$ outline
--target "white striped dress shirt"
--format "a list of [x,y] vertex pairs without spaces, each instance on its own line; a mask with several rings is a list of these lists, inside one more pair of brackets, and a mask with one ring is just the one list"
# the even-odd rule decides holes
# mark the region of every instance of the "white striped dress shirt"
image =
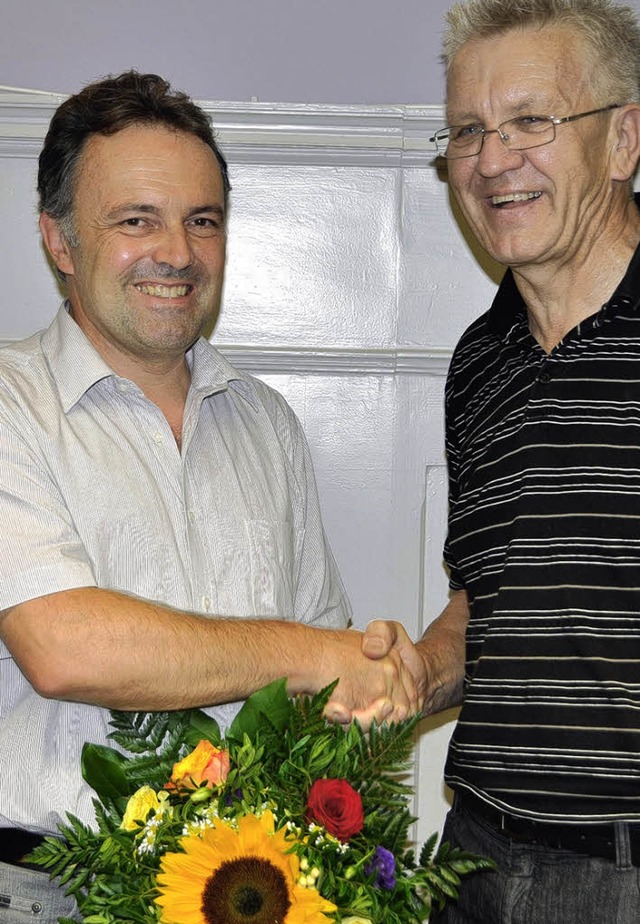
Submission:
[[[297,418],[278,392],[234,368],[203,338],[187,354],[193,375],[185,409],[181,452],[162,413],[133,383],[113,373],[63,307],[49,329],[0,352],[0,610],[51,592],[86,586],[109,588],[203,614],[295,620],[319,626],[344,627],[351,610],[323,530],[309,451]],[[51,832],[67,810],[90,822],[92,793],[80,777],[80,753],[84,741],[106,742],[108,711],[98,707],[41,699],[24,677],[0,641],[0,824]],[[238,708],[231,704],[210,711],[225,726]]]

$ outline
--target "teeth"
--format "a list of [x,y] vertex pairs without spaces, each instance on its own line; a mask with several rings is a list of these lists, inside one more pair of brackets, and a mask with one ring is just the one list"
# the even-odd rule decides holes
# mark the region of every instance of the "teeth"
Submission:
[[178,285],[174,286],[141,284],[135,286],[141,293],[164,298],[172,298],[184,296],[188,293],[190,287],[187,285]]
[[501,196],[493,196],[491,199],[492,204],[499,205],[510,202],[515,202],[526,201],[532,199],[536,199],[542,195],[540,191],[531,192],[517,193]]

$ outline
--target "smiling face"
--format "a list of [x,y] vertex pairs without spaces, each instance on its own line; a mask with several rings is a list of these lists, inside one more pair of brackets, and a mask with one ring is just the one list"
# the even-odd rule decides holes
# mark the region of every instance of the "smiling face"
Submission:
[[[610,112],[556,127],[556,139],[548,145],[522,151],[508,150],[496,133],[486,136],[480,155],[448,161],[449,183],[467,220],[482,246],[500,263],[514,267],[560,264],[588,255],[611,208],[612,192]],[[512,31],[495,37],[467,42],[457,54],[448,73],[447,92],[448,124],[478,123],[491,130],[515,116],[530,115],[564,117],[618,101],[596,99],[588,83],[590,55],[585,45],[564,27]]]
[[170,361],[181,358],[218,309],[225,258],[225,215],[222,177],[213,151],[196,136],[158,126],[133,125],[112,135],[92,135],[81,154],[75,188],[73,216],[77,246],[70,247],[55,220],[44,214],[41,221],[44,240],[57,266],[65,273],[72,315],[104,358],[118,371],[119,360]]

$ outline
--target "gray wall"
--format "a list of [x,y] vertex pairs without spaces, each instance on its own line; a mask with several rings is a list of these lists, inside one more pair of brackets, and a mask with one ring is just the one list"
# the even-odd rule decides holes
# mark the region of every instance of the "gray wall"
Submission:
[[70,93],[97,77],[132,67],[161,73],[198,99],[247,101],[255,97],[262,101],[357,104],[441,102],[441,75],[438,57],[443,12],[451,0],[197,0],[15,0],[4,0],[0,44],[0,84]]
[[[0,44],[0,84],[70,93],[92,79],[130,67],[160,73],[196,98],[209,100],[359,104],[432,104],[441,102],[443,82],[439,57],[443,15],[453,0],[205,0],[23,0],[4,0]],[[640,13],[640,0],[626,1]]]

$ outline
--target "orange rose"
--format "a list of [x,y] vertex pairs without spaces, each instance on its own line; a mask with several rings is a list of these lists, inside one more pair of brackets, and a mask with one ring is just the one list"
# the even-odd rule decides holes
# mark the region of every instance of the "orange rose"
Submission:
[[193,790],[203,787],[212,787],[219,786],[225,782],[230,768],[229,755],[228,751],[217,748],[210,741],[202,739],[190,754],[174,765],[170,781],[166,784],[165,788],[171,790]]

